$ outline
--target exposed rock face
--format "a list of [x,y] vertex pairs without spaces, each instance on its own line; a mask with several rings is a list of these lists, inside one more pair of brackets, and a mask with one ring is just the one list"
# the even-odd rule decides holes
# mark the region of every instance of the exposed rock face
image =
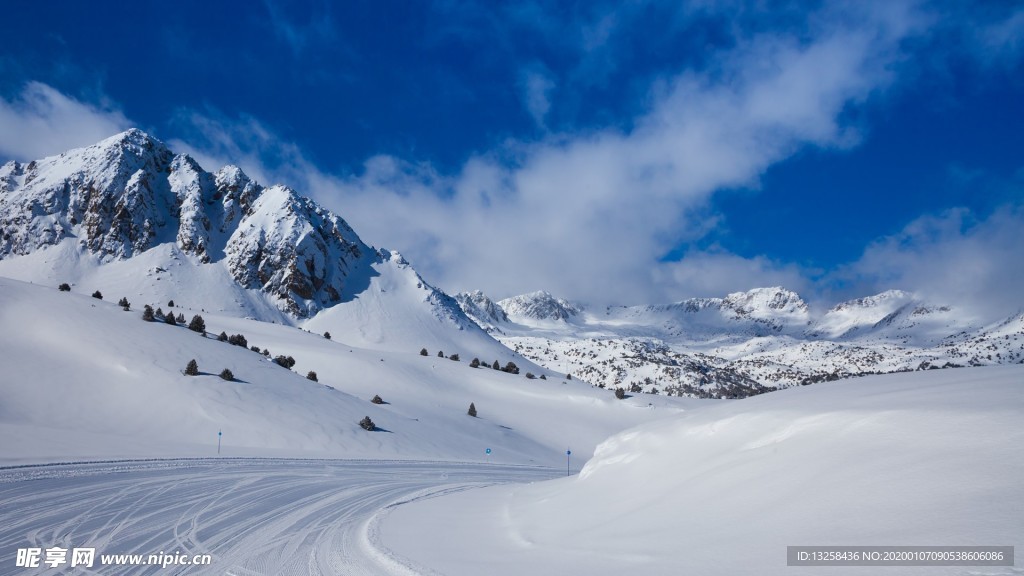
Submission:
[[262,187],[234,166],[225,166],[215,173],[206,172],[188,154],[175,155],[161,142],[134,128],[97,144],[25,164],[10,162],[0,168],[0,258],[22,255],[75,238],[81,251],[107,261],[130,258],[159,244],[173,242],[185,254],[195,256],[200,262],[224,264],[242,287],[262,290],[277,299],[280,307],[298,316],[308,316],[343,299],[348,276],[381,256],[365,245],[343,219],[283,186]]

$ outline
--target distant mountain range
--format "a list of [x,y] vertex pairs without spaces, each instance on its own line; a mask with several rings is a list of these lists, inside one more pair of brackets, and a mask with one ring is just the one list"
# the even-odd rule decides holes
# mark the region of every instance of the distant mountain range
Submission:
[[232,165],[208,173],[189,155],[176,154],[150,135],[133,128],[96,144],[27,163],[9,162],[0,167],[0,276],[54,286],[64,282],[149,304],[177,298],[195,309],[332,332],[354,345],[387,350],[437,348],[485,361],[536,362],[538,374],[570,375],[602,387],[674,395],[743,397],[777,388],[860,374],[1024,361],[1024,315],[1018,314],[991,325],[976,325],[955,307],[921,301],[915,295],[895,290],[842,303],[822,313],[814,313],[798,294],[780,287],[755,289],[718,298],[697,298],[664,305],[595,308],[536,292],[495,302],[479,291],[451,296],[428,284],[398,252],[367,246],[343,219],[283,185],[263,186]]
[[547,368],[570,372],[600,386],[636,392],[680,394],[707,397],[749,395],[783,387],[860,375],[940,368],[1024,362],[1024,314],[1019,313],[992,324],[978,326],[953,307],[924,302],[912,294],[897,290],[844,302],[816,315],[799,295],[780,286],[733,293],[721,298],[696,298],[665,305],[591,308],[540,291],[495,302],[479,291],[455,295],[467,315],[508,346]]

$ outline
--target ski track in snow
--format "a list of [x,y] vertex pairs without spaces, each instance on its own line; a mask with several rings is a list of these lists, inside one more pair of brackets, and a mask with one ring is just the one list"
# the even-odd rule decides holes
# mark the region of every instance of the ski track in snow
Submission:
[[[0,574],[24,573],[45,574],[68,573],[70,564],[53,569],[43,564],[36,569],[14,567],[18,548],[44,548],[59,546],[63,548],[96,547],[96,564],[83,574],[231,574],[236,576],[304,574],[315,575],[435,574],[388,551],[377,530],[378,518],[402,503],[495,484],[548,479],[558,475],[555,469],[445,462],[244,459],[206,460],[199,459],[57,464],[0,469]],[[101,566],[101,554],[160,554],[212,554],[211,566]]]

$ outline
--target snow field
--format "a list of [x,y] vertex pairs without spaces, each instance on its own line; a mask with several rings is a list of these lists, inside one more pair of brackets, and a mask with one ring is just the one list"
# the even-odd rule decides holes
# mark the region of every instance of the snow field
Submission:
[[[1024,450],[1024,368],[1010,366],[879,376],[803,387],[706,407],[621,433],[604,442],[578,476],[534,485],[495,488],[412,504],[396,510],[382,527],[382,536],[397,553],[450,575],[478,573],[485,565],[489,574],[617,574],[641,572],[649,574],[1017,574],[1014,568],[851,568],[787,568],[786,545],[1012,545],[1022,550],[1024,529]],[[441,537],[417,537],[417,528],[428,521],[452,527]]]

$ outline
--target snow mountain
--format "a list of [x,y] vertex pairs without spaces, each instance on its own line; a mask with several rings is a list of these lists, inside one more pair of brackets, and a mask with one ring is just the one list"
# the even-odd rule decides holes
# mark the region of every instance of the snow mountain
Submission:
[[556,298],[546,291],[538,291],[532,293],[501,300],[498,304],[507,315],[515,321],[528,323],[532,321],[538,321],[565,322],[577,316],[580,311],[578,307],[563,299]]
[[285,186],[264,187],[250,179],[237,166],[226,166],[214,173],[205,172],[191,156],[173,153],[161,142],[139,130],[132,129],[93,145],[29,163],[8,162],[0,170],[0,260],[66,247],[99,264],[128,260],[162,245],[174,246],[172,253],[188,256],[198,263],[219,263],[238,287],[262,292],[280,309],[298,317],[308,317],[325,308],[351,298],[364,288],[367,269],[387,256],[365,245],[344,220]]
[[[510,322],[487,324],[493,335],[509,347],[541,365],[571,374],[601,387],[629,391],[701,397],[743,397],[781,388],[850,376],[938,368],[1024,362],[1024,325],[1019,314],[991,325],[978,324],[955,307],[926,302],[907,292],[895,290],[838,304],[823,313],[815,313],[798,294],[779,286],[734,293],[721,298],[695,298],[665,305],[617,306],[595,309],[568,303],[542,291],[502,300],[489,314],[492,319],[507,313]],[[473,301],[491,301],[486,295],[476,292]]]

